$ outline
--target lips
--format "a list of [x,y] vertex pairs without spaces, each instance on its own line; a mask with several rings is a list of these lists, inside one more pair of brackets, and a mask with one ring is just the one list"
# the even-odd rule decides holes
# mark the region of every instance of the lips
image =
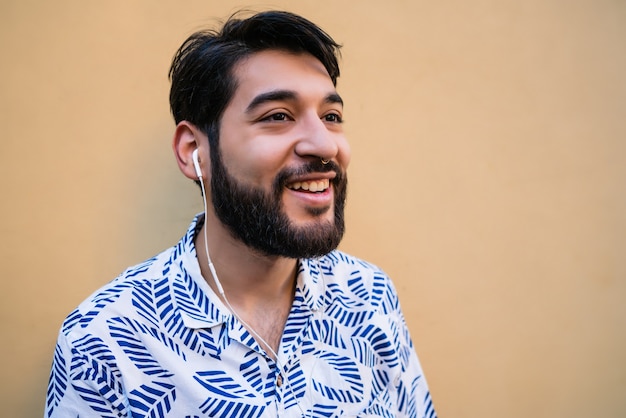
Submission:
[[287,188],[297,191],[307,191],[313,193],[318,192],[322,192],[326,191],[329,187],[330,182],[329,179],[318,179],[320,180],[299,181],[287,184]]

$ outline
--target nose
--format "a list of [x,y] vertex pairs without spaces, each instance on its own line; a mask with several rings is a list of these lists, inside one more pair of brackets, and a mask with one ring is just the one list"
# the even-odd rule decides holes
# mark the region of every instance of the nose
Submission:
[[298,133],[298,140],[295,147],[296,154],[303,158],[320,158],[324,160],[331,160],[335,158],[339,151],[339,137],[343,134],[339,128],[330,126],[316,115],[301,120],[301,128]]

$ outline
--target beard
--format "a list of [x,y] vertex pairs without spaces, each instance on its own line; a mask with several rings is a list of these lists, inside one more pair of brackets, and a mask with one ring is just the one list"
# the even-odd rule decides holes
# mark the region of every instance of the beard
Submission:
[[[229,173],[223,163],[219,146],[211,147],[211,197],[216,215],[234,237],[253,249],[266,256],[280,256],[290,258],[310,258],[322,256],[337,248],[345,231],[344,212],[347,190],[347,177],[337,164],[332,161],[323,165],[320,160],[310,162],[298,168],[285,168],[277,175],[270,192],[257,187],[242,184]],[[282,207],[282,196],[289,178],[315,172],[319,173],[333,171],[337,174],[330,183],[334,189],[334,221],[321,220],[302,226],[294,225]],[[320,216],[328,209],[310,208],[309,213],[314,216]]]

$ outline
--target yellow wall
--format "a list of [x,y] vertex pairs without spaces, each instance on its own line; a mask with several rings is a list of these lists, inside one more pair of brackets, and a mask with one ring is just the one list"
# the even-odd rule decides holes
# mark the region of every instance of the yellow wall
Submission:
[[[626,2],[618,0],[499,0],[385,1],[285,0],[263,5],[288,8],[312,19],[343,43],[343,75],[338,84],[347,104],[347,129],[353,148],[347,236],[341,248],[380,265],[394,278],[440,417],[624,417],[626,413]],[[188,34],[243,5],[262,10],[263,6],[219,0],[165,1],[0,0],[0,165],[2,289],[0,303],[2,334],[0,396],[2,417],[41,417],[54,342],[61,320],[86,296],[125,268],[175,243],[200,205],[198,190],[178,173],[169,147],[174,125],[169,114],[167,70],[173,53]]]

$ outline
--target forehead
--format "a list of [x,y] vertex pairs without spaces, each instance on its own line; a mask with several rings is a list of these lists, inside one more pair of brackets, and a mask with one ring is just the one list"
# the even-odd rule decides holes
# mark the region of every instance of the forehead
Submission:
[[265,50],[251,55],[240,62],[233,68],[237,86],[231,102],[242,102],[241,104],[249,102],[257,95],[278,90],[292,91],[303,98],[325,97],[329,94],[336,92],[335,87],[323,64],[318,59],[307,53],[294,53],[278,50]]

